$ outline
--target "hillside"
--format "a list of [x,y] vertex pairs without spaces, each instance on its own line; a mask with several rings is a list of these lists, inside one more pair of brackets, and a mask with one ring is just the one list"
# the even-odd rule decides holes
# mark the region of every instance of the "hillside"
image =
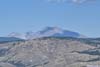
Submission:
[[[21,42],[15,42],[0,44],[0,67],[85,67],[89,65],[100,65],[100,48],[98,46],[94,46],[97,44],[87,43],[86,41],[90,42],[88,41],[91,40],[89,41],[94,40],[96,41],[94,42],[99,42],[95,39],[83,39],[67,38],[57,38],[51,37],[47,37],[45,38],[40,38],[27,41]],[[97,54],[93,54],[93,52],[96,53],[97,51]],[[98,45],[100,45],[99,43]]]

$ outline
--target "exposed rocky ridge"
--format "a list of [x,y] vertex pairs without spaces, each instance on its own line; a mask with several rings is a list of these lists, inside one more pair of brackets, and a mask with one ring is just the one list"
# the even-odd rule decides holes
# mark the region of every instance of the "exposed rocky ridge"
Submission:
[[40,38],[36,39],[22,42],[14,42],[2,44],[0,44],[0,54],[1,52],[0,59],[0,66],[3,67],[81,67],[89,65],[100,65],[100,57],[99,53],[98,55],[92,55],[88,53],[79,53],[85,51],[86,51],[86,50],[90,52],[92,51],[90,50],[100,50],[97,46],[93,46],[87,43],[87,44],[83,42],[78,41],[80,40],[75,40],[71,38],[70,39],[64,38]]

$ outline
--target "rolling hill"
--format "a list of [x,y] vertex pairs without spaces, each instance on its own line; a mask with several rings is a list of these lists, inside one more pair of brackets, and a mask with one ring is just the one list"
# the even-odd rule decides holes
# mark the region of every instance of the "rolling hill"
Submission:
[[[96,66],[99,65],[100,67],[100,47],[98,46],[94,46],[97,44],[94,44],[93,42],[98,42],[98,39],[86,39],[73,38],[67,37],[64,38],[60,37],[42,37],[44,38],[39,38],[31,40],[20,42],[12,42],[0,44],[0,67],[86,67],[90,65]],[[87,43],[90,41],[91,42],[91,40],[92,40],[92,43],[91,43]],[[99,42],[98,45],[100,45]],[[95,53],[97,54],[94,54]]]

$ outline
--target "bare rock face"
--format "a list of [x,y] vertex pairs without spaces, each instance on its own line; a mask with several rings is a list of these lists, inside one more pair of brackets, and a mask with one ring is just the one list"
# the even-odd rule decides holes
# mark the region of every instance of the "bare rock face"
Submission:
[[54,38],[39,38],[37,39],[31,40],[23,42],[15,42],[0,44],[0,67],[83,67],[89,65],[100,65],[100,55],[98,54],[94,55],[90,54],[91,53],[95,50],[99,51],[97,52],[99,53],[100,49],[98,47],[82,42],[81,42],[77,40],[66,39]]

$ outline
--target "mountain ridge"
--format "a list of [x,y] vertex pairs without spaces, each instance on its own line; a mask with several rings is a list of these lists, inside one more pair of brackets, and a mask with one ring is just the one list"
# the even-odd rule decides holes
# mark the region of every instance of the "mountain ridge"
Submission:
[[72,31],[64,29],[57,27],[46,27],[46,28],[39,30],[41,31],[33,32],[34,31],[27,32],[23,34],[14,32],[9,34],[8,37],[15,37],[28,40],[29,39],[39,38],[44,37],[73,37],[80,38],[84,38],[85,36],[77,32]]

